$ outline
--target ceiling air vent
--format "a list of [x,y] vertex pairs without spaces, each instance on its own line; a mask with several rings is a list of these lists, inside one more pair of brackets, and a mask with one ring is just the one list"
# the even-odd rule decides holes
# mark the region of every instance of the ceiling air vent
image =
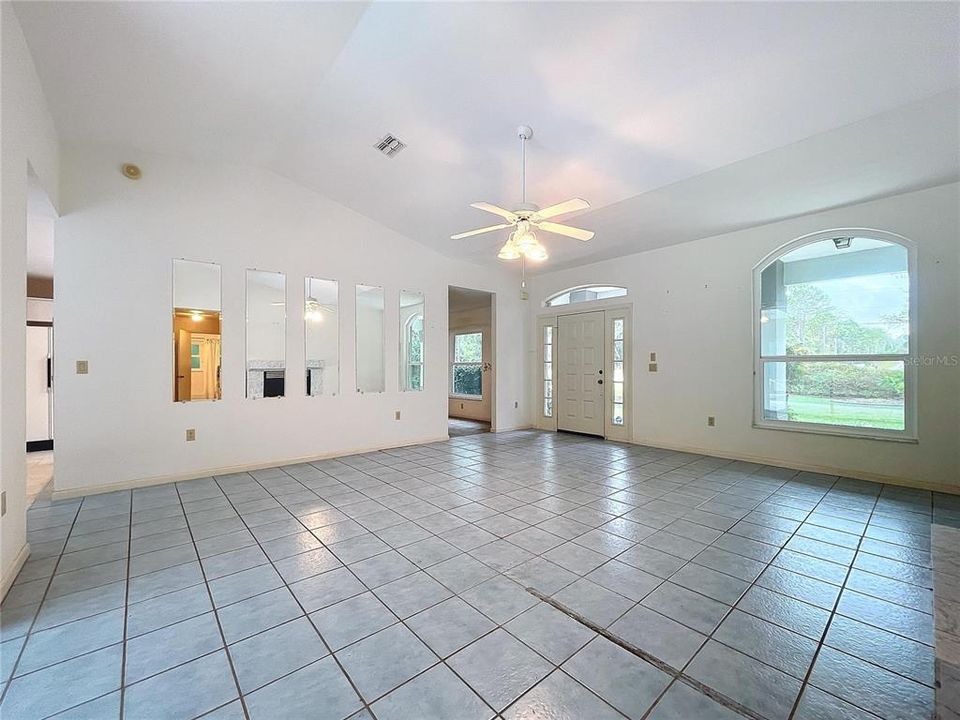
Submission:
[[391,134],[387,134],[374,145],[379,151],[388,157],[395,157],[400,151],[406,147],[405,143],[395,136]]

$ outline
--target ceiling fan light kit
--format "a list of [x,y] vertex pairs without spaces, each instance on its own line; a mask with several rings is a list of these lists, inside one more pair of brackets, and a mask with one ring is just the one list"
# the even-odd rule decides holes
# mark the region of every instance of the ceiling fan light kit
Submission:
[[521,125],[518,129],[518,136],[521,142],[521,202],[511,211],[486,202],[472,203],[472,207],[497,215],[506,222],[453,235],[450,238],[456,240],[503,229],[515,228],[498,252],[498,258],[505,260],[523,259],[540,262],[548,258],[547,249],[539,242],[534,229],[587,241],[594,236],[593,232],[554,222],[547,222],[550,218],[590,208],[589,202],[576,198],[541,209],[537,205],[526,202],[525,189],[525,142],[532,138],[533,132],[529,126]]

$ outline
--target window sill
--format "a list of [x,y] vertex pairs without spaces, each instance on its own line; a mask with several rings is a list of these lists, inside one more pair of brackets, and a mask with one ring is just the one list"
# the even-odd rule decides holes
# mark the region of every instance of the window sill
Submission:
[[454,394],[450,393],[448,397],[451,399],[463,400],[480,401],[484,400],[482,395],[474,395]]
[[796,432],[859,439],[875,440],[911,444],[919,444],[919,438],[906,432],[892,431],[885,432],[881,430],[865,428],[860,429],[851,427],[831,425],[822,426],[784,421],[754,421],[751,426],[756,429]]

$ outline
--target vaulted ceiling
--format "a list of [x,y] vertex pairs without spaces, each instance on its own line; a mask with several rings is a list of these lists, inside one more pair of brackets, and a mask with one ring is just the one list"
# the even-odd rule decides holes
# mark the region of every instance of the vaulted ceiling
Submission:
[[[449,234],[488,224],[491,217],[467,206],[482,199],[511,208],[519,199],[519,147],[515,127],[524,122],[535,129],[528,147],[527,197],[542,206],[574,196],[587,198],[594,208],[569,222],[598,231],[590,243],[546,235],[551,268],[642,250],[952,180],[960,175],[958,128],[960,6],[954,3],[238,3],[23,2],[15,5],[59,131],[65,142],[99,143],[263,167],[302,183],[430,247],[453,256],[491,263],[503,232],[452,242]],[[409,145],[392,159],[372,147],[388,131]]]

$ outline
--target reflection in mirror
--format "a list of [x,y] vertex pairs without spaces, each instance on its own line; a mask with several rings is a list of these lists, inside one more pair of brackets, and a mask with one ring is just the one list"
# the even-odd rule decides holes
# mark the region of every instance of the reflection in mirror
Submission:
[[405,391],[422,391],[424,376],[423,372],[424,354],[424,297],[422,292],[400,290],[400,324],[399,328],[400,346],[400,390]]
[[339,352],[338,333],[339,323],[338,300],[338,281],[306,277],[305,282],[305,300],[304,313],[306,361],[306,392],[308,396],[336,395],[339,387]]
[[221,266],[212,263],[183,260],[173,260],[173,304],[174,402],[181,402],[203,400],[217,400],[221,398]]
[[285,277],[282,273],[253,270],[246,270],[246,392],[247,398],[282,397],[285,393]]
[[381,286],[356,285],[356,368],[358,392],[383,392],[385,388],[384,327],[384,292]]

